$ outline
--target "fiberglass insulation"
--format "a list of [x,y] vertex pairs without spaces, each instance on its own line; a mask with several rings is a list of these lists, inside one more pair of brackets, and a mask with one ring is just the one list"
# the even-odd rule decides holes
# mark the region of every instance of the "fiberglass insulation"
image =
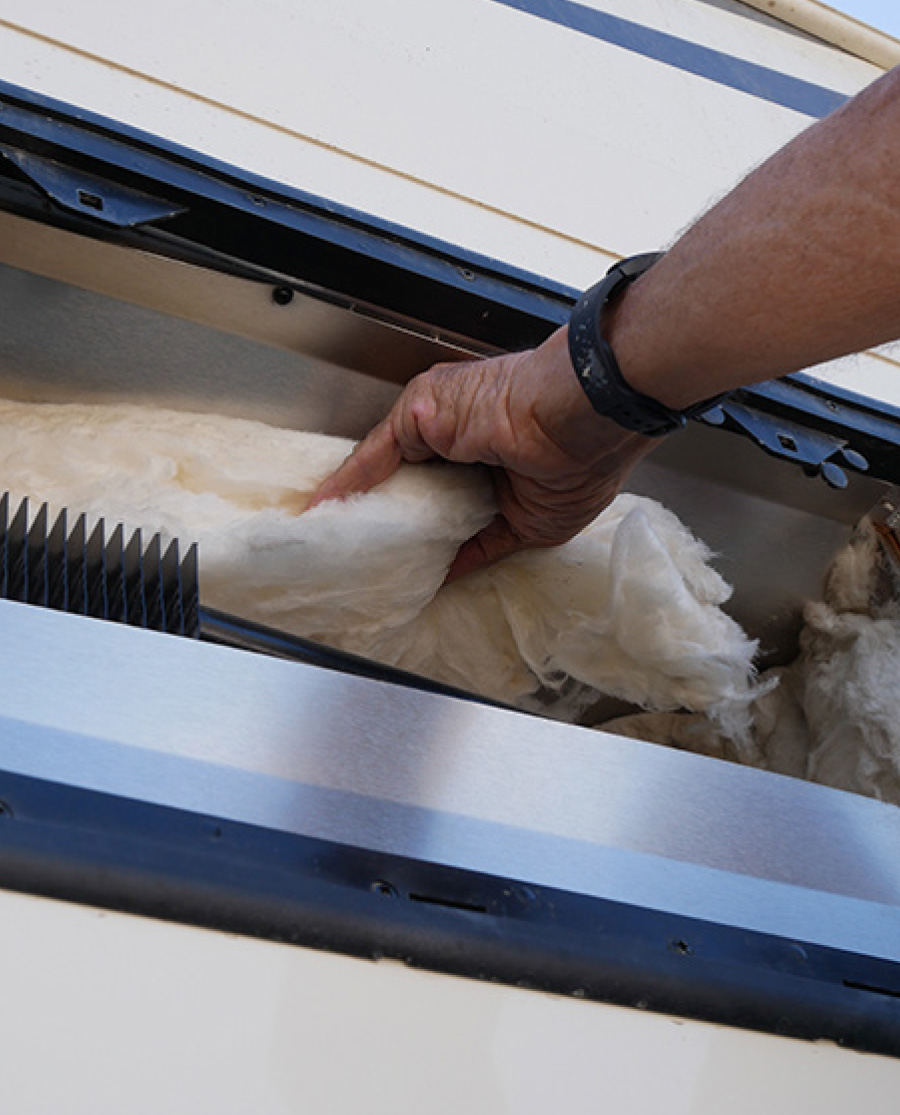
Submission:
[[900,805],[900,590],[896,561],[872,524],[865,520],[828,571],[823,600],[806,604],[798,658],[789,666],[763,674],[757,697],[749,708],[741,702],[740,714],[749,713],[749,727],[724,735],[721,730],[724,709],[716,722],[703,714],[644,713],[605,723],[605,730],[745,763],[873,797]]
[[751,692],[754,645],[720,608],[730,589],[707,562],[708,552],[672,514],[650,500],[622,495],[591,527],[564,547],[525,553],[441,589],[442,581],[459,545],[489,521],[494,512],[490,479],[477,469],[435,464],[407,466],[375,492],[301,513],[318,482],[341,462],[353,443],[340,439],[270,427],[256,422],[126,406],[34,405],[4,402],[0,404],[0,470],[11,494],[105,517],[199,544],[202,603],[501,700],[573,720],[600,695],[611,695],[653,710],[743,708]]

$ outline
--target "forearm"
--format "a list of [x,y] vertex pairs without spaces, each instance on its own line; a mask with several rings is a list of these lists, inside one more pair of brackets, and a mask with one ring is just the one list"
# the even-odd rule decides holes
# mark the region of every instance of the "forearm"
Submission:
[[[898,69],[774,156],[698,222],[667,254],[619,297],[604,318],[604,330],[628,384],[677,410],[732,388],[779,375],[900,336],[900,73]],[[311,505],[367,490],[389,477],[403,461],[421,461],[436,455],[459,462],[482,462],[493,468],[498,512],[496,519],[460,549],[450,575],[461,575],[522,548],[561,543],[590,522],[614,496],[631,467],[657,443],[594,413],[569,360],[566,331],[562,328],[535,351],[454,366],[440,365],[412,381],[390,413],[316,493]]]
[[837,113],[811,128],[766,162],[686,233],[657,265],[631,287],[610,316],[607,331],[626,379],[635,388],[677,409],[733,387],[779,375],[900,337],[900,68],[882,79]]

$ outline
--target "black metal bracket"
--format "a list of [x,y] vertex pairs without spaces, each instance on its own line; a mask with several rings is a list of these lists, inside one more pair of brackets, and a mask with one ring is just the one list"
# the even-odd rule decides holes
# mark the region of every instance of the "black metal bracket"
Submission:
[[0,153],[11,162],[51,200],[64,209],[92,218],[117,228],[132,228],[172,218],[186,212],[186,207],[151,195],[82,169],[75,169],[61,162],[12,145],[0,143]]
[[703,423],[714,426],[731,426],[750,436],[764,451],[773,456],[798,463],[809,476],[820,475],[829,486],[838,489],[846,488],[848,484],[846,466],[862,473],[869,470],[869,462],[863,454],[850,447],[847,438],[758,409],[731,397],[700,416]]

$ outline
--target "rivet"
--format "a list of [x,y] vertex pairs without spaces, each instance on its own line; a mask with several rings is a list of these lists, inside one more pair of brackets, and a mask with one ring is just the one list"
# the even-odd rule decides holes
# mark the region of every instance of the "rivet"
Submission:
[[378,879],[372,882],[369,889],[373,893],[386,897],[397,897],[397,891],[395,887],[387,881]]

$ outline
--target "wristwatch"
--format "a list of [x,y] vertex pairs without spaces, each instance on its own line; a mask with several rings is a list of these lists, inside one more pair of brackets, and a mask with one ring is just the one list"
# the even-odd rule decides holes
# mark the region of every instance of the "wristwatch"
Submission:
[[584,294],[576,304],[569,321],[568,342],[571,361],[579,381],[594,409],[626,429],[651,437],[661,437],[685,426],[688,418],[701,413],[722,401],[724,395],[702,401],[682,410],[675,410],[631,388],[625,380],[613,351],[603,333],[603,315],[605,308],[631,284],[662,258],[663,253],[646,253],[628,258],[613,265],[602,280]]

